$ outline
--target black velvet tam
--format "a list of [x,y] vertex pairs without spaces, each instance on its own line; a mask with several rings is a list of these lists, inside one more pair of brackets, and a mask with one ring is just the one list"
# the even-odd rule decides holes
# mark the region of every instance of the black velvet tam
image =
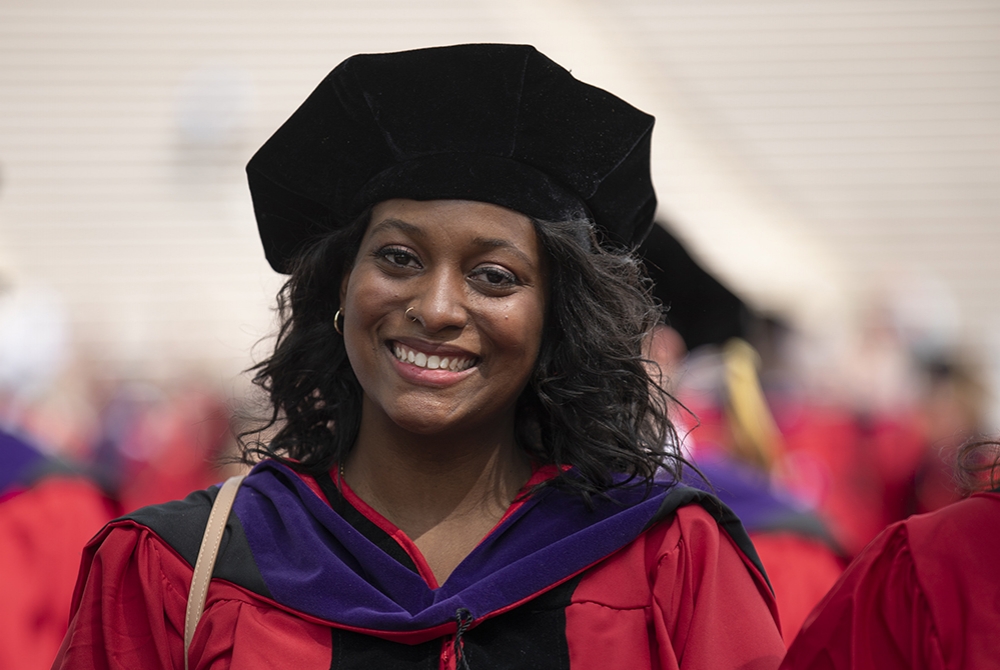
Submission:
[[613,245],[637,245],[651,228],[656,202],[649,169],[653,118],[605,91],[583,83],[529,45],[472,44],[350,57],[336,68],[249,161],[247,172],[260,233],[268,261],[279,272],[289,272],[291,259],[306,243],[327,231],[347,225],[371,205],[390,198],[476,200],[500,205],[537,219],[555,221],[589,218]]
[[653,292],[665,309],[665,323],[679,332],[689,350],[708,344],[722,345],[732,337],[748,338],[753,325],[758,318],[742,300],[694,260],[679,240],[662,225],[654,225],[648,236],[636,252],[644,259],[648,273],[654,284]]

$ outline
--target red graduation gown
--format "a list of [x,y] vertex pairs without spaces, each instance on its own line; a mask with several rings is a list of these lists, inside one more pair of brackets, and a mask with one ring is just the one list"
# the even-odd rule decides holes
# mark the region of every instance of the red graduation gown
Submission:
[[[518,627],[527,645],[538,632],[533,625],[523,629],[526,616],[554,610],[559,623],[554,635],[514,666],[498,665],[488,656],[471,657],[471,667],[566,667],[576,670],[697,668],[702,669],[752,668],[760,670],[777,667],[784,649],[776,623],[776,607],[765,581],[744,553],[705,509],[694,503],[680,508],[624,546],[566,582],[483,620],[499,637]],[[190,564],[150,528],[128,519],[113,524],[88,547],[74,601],[72,624],[54,668],[110,669],[182,667],[184,611],[192,572]],[[406,642],[406,634],[366,630],[359,644],[357,632],[294,609],[242,587],[216,578],[210,587],[204,616],[195,635],[190,655],[191,668],[305,668],[364,667],[363,656],[388,638]],[[454,669],[453,636],[446,631],[421,644],[433,644],[438,651],[422,658],[420,668],[433,659],[434,667]],[[381,529],[391,531],[391,524],[362,504],[354,506]],[[411,556],[419,551],[399,533],[388,532]],[[398,644],[392,653],[404,655],[411,651]],[[372,667],[391,667],[382,657]]]
[[864,670],[990,668],[1000,665],[1000,493],[982,493],[928,514],[916,515],[888,527],[859,555],[805,623],[781,667],[785,670],[805,668],[825,670],[845,669]]

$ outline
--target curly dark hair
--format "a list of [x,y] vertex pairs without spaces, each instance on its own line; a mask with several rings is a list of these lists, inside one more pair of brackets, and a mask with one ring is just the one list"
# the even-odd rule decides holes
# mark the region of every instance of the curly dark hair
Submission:
[[[642,353],[644,340],[663,315],[651,292],[643,266],[631,252],[603,247],[591,223],[583,221],[554,222],[532,221],[550,262],[550,299],[539,357],[529,382],[518,401],[516,434],[519,444],[536,463],[574,466],[547,483],[576,490],[586,498],[617,486],[649,484],[660,469],[679,480],[685,461],[677,451],[678,436],[667,414],[672,398],[654,381]],[[348,360],[343,340],[334,327],[342,277],[354,260],[371,214],[369,210],[352,224],[316,240],[298,258],[293,271],[276,298],[281,324],[273,355],[251,368],[254,383],[265,392],[270,404],[269,418],[239,435],[243,461],[249,464],[272,457],[304,473],[324,473],[346,457],[358,434],[363,392]],[[259,437],[276,429],[268,443]]]
[[958,451],[955,472],[955,477],[961,491],[967,494],[983,491],[1000,489],[1000,442],[989,439],[974,439],[965,443]]

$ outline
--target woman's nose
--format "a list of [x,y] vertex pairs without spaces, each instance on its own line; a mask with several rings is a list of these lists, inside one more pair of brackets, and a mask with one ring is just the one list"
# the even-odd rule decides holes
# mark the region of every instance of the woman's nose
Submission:
[[409,313],[417,319],[428,332],[437,332],[450,328],[463,328],[468,321],[467,300],[467,289],[464,274],[442,271],[429,275],[421,291],[412,304],[415,309]]

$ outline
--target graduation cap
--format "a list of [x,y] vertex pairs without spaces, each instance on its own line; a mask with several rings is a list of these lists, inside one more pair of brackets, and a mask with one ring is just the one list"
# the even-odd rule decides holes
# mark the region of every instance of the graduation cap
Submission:
[[581,82],[530,45],[470,44],[393,53],[356,55],[339,64],[250,160],[247,170],[258,226],[268,262],[278,272],[287,272],[292,258],[304,244],[327,231],[348,225],[369,206],[390,198],[475,200],[497,204],[544,221],[590,220],[611,244],[631,246],[642,240],[652,225],[656,202],[648,164],[653,118],[606,91]]
[[734,337],[747,339],[754,315],[742,300],[695,261],[677,238],[662,225],[654,225],[638,251],[654,284],[653,292],[665,308],[665,322],[681,335],[689,351],[705,344],[722,344]]

